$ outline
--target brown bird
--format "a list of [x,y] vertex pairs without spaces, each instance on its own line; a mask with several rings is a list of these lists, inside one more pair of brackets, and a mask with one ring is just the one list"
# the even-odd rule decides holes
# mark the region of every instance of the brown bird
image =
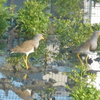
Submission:
[[83,63],[79,55],[82,53],[83,54],[85,54],[87,55],[85,59],[86,60],[86,64],[88,64],[87,59],[88,59],[88,55],[87,54],[92,54],[94,53],[90,51],[94,51],[97,47],[97,42],[98,38],[100,35],[100,31],[95,31],[90,39],[85,42],[76,48],[77,49],[72,50],[72,53],[77,53],[77,56],[82,64],[83,66]]
[[26,65],[26,69],[29,69],[28,62],[28,55],[33,52],[37,49],[39,45],[39,41],[42,39],[44,39],[43,35],[42,34],[38,34],[34,36],[33,40],[30,40],[26,41],[22,44],[13,48],[12,50],[11,48],[11,53],[25,53],[26,55],[26,59],[25,57],[24,61]]

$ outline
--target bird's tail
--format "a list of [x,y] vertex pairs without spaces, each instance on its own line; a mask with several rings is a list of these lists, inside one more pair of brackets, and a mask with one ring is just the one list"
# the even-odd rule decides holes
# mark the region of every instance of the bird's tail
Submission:
[[7,55],[10,56],[12,52],[11,50],[7,50]]

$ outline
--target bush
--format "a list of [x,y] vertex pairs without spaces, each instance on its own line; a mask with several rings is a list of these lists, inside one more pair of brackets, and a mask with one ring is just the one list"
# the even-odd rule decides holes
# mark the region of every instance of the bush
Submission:
[[49,18],[48,14],[49,15],[45,10],[45,9],[48,5],[44,2],[43,4],[41,1],[31,0],[26,0],[28,1],[24,2],[24,6],[20,8],[20,10],[18,12],[18,17],[17,22],[20,28],[21,28],[21,32],[24,32],[24,34],[29,35],[27,36],[38,34],[36,33],[46,32],[48,28],[49,22]]
[[5,0],[0,0],[0,37],[3,33],[4,35],[4,33],[8,28],[9,25],[10,13],[8,9],[10,8],[4,6],[4,3],[7,1]]
[[[100,90],[98,90],[92,85],[92,81],[93,83],[95,79],[95,74],[90,73],[86,73],[86,66],[81,66],[83,67],[77,66],[75,67],[79,69],[78,71],[75,70],[71,71],[73,72],[68,74],[68,75],[71,80],[70,84],[71,83],[73,82],[71,81],[75,81],[72,83],[76,83],[73,85],[73,87],[68,86],[71,84],[67,85],[66,84],[66,88],[70,90],[71,90],[70,96],[72,97],[72,100],[99,100],[100,96]],[[92,80],[89,82],[87,82],[89,78],[90,79]]]
[[54,24],[56,28],[55,33],[59,35],[60,35],[61,39],[61,42],[62,46],[67,45],[68,47],[75,46],[77,47],[79,45],[83,42],[90,38],[90,37],[92,34],[93,30],[90,23],[83,23],[79,22],[81,21],[81,18],[77,20],[75,19],[71,20],[69,19],[63,20],[65,19],[57,19],[55,20],[55,24]]

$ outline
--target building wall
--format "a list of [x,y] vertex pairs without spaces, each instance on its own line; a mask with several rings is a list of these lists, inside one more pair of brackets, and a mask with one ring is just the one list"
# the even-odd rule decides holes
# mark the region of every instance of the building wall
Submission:
[[94,2],[91,0],[86,1],[88,0],[84,0],[84,10],[83,8],[84,12],[84,22],[87,22],[87,18],[89,23],[90,21],[91,24],[100,23],[100,3],[96,3],[94,6]]
[[56,82],[54,85],[54,86],[58,86],[63,85],[61,86],[66,86],[66,84],[65,84],[67,81],[67,75],[62,74],[62,72],[57,73],[57,74],[50,72],[50,73],[43,76],[43,79],[48,81],[50,77],[51,78],[57,81]]

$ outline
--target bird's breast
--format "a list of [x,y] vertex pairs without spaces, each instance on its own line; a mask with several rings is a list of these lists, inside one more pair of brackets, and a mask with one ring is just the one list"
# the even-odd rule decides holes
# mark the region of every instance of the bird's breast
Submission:
[[34,44],[34,48],[37,49],[39,45],[39,43],[37,42]]
[[90,49],[91,50],[95,50],[97,47],[97,43],[96,42],[92,42]]

